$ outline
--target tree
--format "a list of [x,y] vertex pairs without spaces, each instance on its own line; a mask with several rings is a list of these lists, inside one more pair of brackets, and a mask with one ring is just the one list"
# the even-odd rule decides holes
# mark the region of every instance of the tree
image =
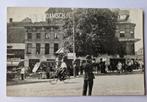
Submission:
[[[108,9],[93,9],[87,8],[89,9],[77,9],[73,11],[74,15],[73,14],[74,18],[75,26],[74,26],[76,30],[75,33],[75,48],[76,54],[80,56],[84,56],[88,54],[95,56],[97,56],[100,54],[119,54],[123,52],[118,49],[120,48],[120,44],[118,40],[115,36],[116,25],[118,14],[117,16],[117,12],[113,12],[112,10]],[[67,18],[63,21],[65,21],[65,23],[63,27],[65,31],[66,35],[65,36],[65,47],[72,51],[73,43],[73,39],[72,41],[73,35],[73,30],[72,32],[73,24],[73,18]]]

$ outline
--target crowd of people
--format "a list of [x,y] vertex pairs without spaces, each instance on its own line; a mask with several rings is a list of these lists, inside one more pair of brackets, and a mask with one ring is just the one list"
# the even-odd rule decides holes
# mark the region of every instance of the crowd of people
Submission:
[[[118,59],[114,61],[107,63],[105,62],[107,61],[102,58],[101,57],[98,63],[95,58],[92,58],[89,54],[88,56],[87,54],[86,59],[82,60],[77,59],[72,62],[72,64],[69,64],[68,61],[67,57],[63,56],[54,62],[50,63],[51,64],[45,65],[46,64],[41,65],[38,71],[43,72],[46,77],[43,78],[52,78],[51,76],[51,72],[56,72],[57,78],[59,78],[60,81],[65,80],[66,80],[65,75],[67,75],[70,77],[71,75],[77,77],[82,75],[84,77],[83,92],[83,96],[87,95],[87,91],[89,87],[88,95],[90,95],[92,94],[93,80],[94,78],[95,80],[95,74],[93,73],[98,73],[96,74],[102,73],[104,74],[114,72],[121,73],[128,72],[132,72],[135,68],[136,70],[140,69],[144,70],[144,65],[137,60],[131,60],[133,59],[125,60],[127,59],[123,60]],[[19,67],[20,71],[20,76],[21,80],[24,80],[26,78],[27,72],[27,71],[24,65],[23,65]]]
[[[61,71],[61,73],[59,70],[63,70],[63,69],[65,70],[66,68],[66,72],[67,72],[69,76],[73,76],[77,77],[84,74],[84,67],[87,62],[86,59],[76,59],[70,63],[69,62],[66,56],[59,56],[57,61],[56,59],[54,63],[46,64],[48,65],[42,64],[40,67],[38,71],[43,72],[41,73],[45,72],[44,73],[42,78],[47,78],[47,79],[51,78],[51,76],[50,72],[52,72],[56,70],[58,70],[59,74],[60,76],[60,74],[65,71]],[[104,60],[104,58],[99,58],[99,61],[96,60],[96,58],[92,58],[93,71],[98,74],[101,73],[106,74],[104,73],[116,72],[120,73],[127,72],[131,72],[135,69],[140,69],[144,70],[144,65],[137,60],[131,60],[133,59],[125,60],[127,59],[123,60],[117,59],[114,61],[109,60],[109,63]],[[28,72],[27,68],[24,68],[24,66],[20,66],[19,70],[20,69],[21,69],[20,71],[21,79],[24,80],[24,77],[27,72]]]
[[[67,58],[62,56],[62,57],[57,60],[59,61],[55,61],[55,64],[52,63],[51,65],[44,65],[40,66],[39,70],[37,70],[43,73],[44,72],[43,76],[40,77],[43,78],[47,78],[47,79],[51,78],[51,76],[50,72],[52,72],[56,70],[57,72],[58,70],[58,75],[59,77],[63,76],[61,75],[66,69],[66,74],[68,74],[68,76],[73,76],[77,77],[84,74],[84,67],[87,62],[86,59],[82,60],[76,59],[76,60],[71,63],[73,64],[69,64],[67,60],[68,60]],[[105,74],[108,73],[115,72],[122,73],[127,72],[131,72],[135,69],[140,69],[144,70],[144,65],[140,63],[138,62],[140,61],[134,60],[126,60],[124,61],[120,60],[116,60],[114,64],[114,61],[112,64],[112,62],[108,64],[107,64],[105,60],[102,59],[104,58],[100,58],[99,62],[97,62],[95,58],[92,58],[93,71],[98,74],[101,73]],[[20,72],[21,80],[24,80],[25,76],[25,75],[27,72],[26,68],[24,66],[20,66]]]
[[[108,63],[110,64],[106,63],[106,61],[102,59],[104,58],[100,58],[100,61],[98,62],[97,63],[95,59],[92,59],[93,69],[94,72],[98,74],[101,73],[105,74],[106,73],[116,72],[120,73],[127,72],[133,72],[131,71],[141,69],[143,72],[144,68],[144,66],[141,62],[140,64],[139,61],[130,59],[128,60],[120,60],[120,59],[110,62]],[[73,68],[75,68],[75,76],[83,75],[84,65],[86,62],[86,60],[81,60],[80,63],[79,63],[75,61],[74,65],[73,63]]]

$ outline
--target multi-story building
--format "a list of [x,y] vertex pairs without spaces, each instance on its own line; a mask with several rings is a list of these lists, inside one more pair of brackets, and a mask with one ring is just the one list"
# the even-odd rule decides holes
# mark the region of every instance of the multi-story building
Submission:
[[25,26],[26,30],[25,39],[26,50],[25,51],[25,66],[28,67],[33,68],[33,67],[36,62],[45,61],[55,60],[56,56],[55,52],[56,53],[60,48],[63,48],[63,42],[64,32],[62,28],[63,26],[63,20],[62,18],[68,17],[71,15],[64,13],[67,12],[72,9],[61,9],[63,8],[54,9],[50,8],[45,12],[46,14],[46,21],[44,22],[37,22],[29,24]]
[[9,23],[7,23],[7,37],[8,35],[7,40],[7,71],[12,70],[17,66],[18,66],[19,63],[24,60],[25,45],[24,41],[25,31],[24,25],[28,24],[30,22],[26,22],[20,21],[22,22],[16,22],[12,20],[14,19],[10,18],[9,21]]
[[59,24],[51,24],[44,22],[37,22],[25,26],[26,30],[25,39],[25,43],[26,47],[25,54],[25,65],[30,67],[32,68],[36,62],[43,61],[55,60],[55,54],[58,49],[63,47],[63,35],[62,26]]
[[136,39],[135,36],[135,28],[136,24],[135,23],[131,23],[130,18],[129,20],[129,15],[130,15],[128,10],[119,10],[119,14],[118,21],[116,27],[116,31],[115,35],[121,43],[122,45],[122,49],[124,50],[124,54],[127,55],[135,55],[135,42],[139,41],[139,39]]

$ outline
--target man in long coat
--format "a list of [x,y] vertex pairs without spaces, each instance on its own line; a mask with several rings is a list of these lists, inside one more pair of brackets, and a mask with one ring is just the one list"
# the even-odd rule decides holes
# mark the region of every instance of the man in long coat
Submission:
[[87,92],[87,89],[90,89],[88,90],[88,94],[90,97],[92,93],[93,83],[93,79],[95,78],[93,72],[93,68],[92,59],[90,55],[87,55],[86,58],[87,61],[84,66],[84,70],[85,74],[84,75],[84,79],[83,92],[83,96],[86,96]]

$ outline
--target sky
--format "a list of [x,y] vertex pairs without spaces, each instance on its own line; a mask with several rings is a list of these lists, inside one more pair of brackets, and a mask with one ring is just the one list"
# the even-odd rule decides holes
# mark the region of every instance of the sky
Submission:
[[[45,21],[45,10],[46,12],[48,8],[44,7],[41,8],[37,7],[10,7],[8,8],[7,9],[7,22],[9,22],[9,18],[13,18],[13,21],[20,21],[27,17],[31,18],[33,22],[40,21]],[[143,48],[143,11],[140,9],[129,9],[130,13],[130,17],[129,17],[131,22],[136,24],[135,31],[135,38],[140,39],[140,41],[136,42],[135,45],[135,51],[140,50],[138,49]]]

